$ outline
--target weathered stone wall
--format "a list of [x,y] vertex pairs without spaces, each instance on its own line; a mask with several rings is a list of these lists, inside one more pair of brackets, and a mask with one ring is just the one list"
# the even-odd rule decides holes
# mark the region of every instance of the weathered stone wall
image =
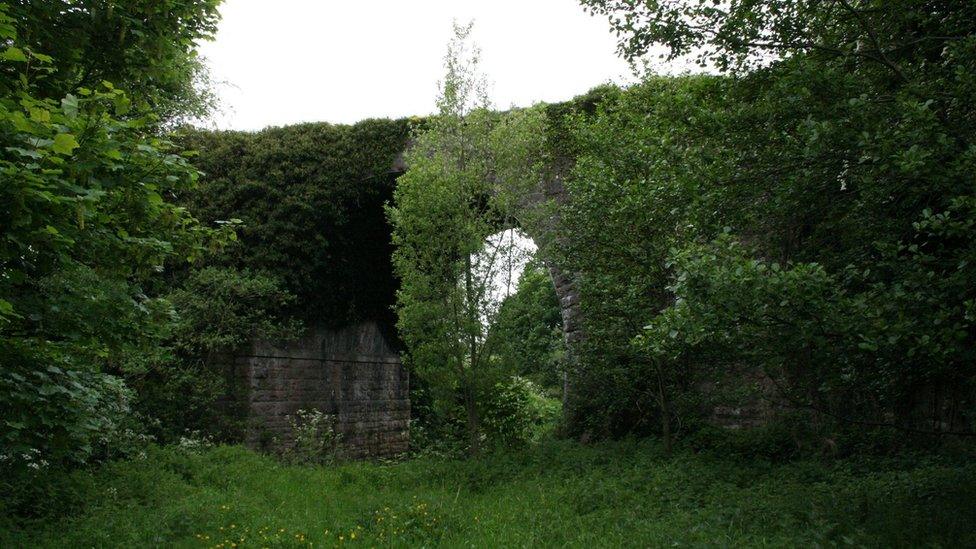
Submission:
[[317,409],[336,418],[336,432],[341,435],[340,452],[344,457],[357,458],[391,456],[408,450],[410,408],[408,374],[395,350],[376,323],[367,322],[336,330],[313,328],[302,338],[292,342],[254,341],[250,348],[234,357],[231,372],[237,388],[234,397],[245,414],[245,444],[257,448],[286,447],[293,442],[288,418],[300,409]]

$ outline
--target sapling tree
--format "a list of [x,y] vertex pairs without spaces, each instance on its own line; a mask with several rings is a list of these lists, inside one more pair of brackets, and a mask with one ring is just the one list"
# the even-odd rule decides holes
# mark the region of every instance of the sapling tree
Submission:
[[519,155],[497,154],[500,130],[511,134],[513,126],[499,123],[499,115],[491,111],[485,78],[478,70],[479,50],[469,42],[472,25],[457,25],[445,59],[446,72],[437,97],[438,113],[417,133],[407,157],[408,171],[399,179],[393,205],[388,208],[396,250],[392,259],[401,283],[397,301],[398,326],[408,349],[408,358],[415,372],[429,383],[441,407],[463,405],[470,452],[474,455],[480,451],[482,434],[479,396],[494,372],[490,332],[511,273],[518,270],[525,260],[522,239],[513,236],[515,202],[509,193],[499,192],[497,174],[511,171],[500,158],[523,158]]

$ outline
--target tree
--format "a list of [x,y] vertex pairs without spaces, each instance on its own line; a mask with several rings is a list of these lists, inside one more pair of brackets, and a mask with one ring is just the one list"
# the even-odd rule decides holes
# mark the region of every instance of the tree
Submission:
[[[569,188],[573,198],[568,216],[578,264],[590,267],[583,280],[582,302],[590,328],[586,389],[594,418],[605,417],[621,431],[643,423],[642,400],[662,401],[641,388],[664,372],[675,395],[700,395],[695,384],[699,368],[717,366],[703,381],[713,383],[732,368],[758,368],[795,407],[818,414],[817,426],[886,425],[913,432],[971,431],[972,417],[966,414],[974,395],[971,269],[972,188],[976,46],[976,13],[971,2],[773,1],[715,3],[702,0],[643,2],[588,0],[582,3],[609,17],[626,57],[641,56],[653,45],[667,46],[670,58],[691,53],[726,73],[720,78],[696,78],[703,86],[691,94],[693,78],[664,81],[654,77],[613,99],[575,128],[581,150]],[[656,86],[676,86],[675,92],[646,102],[640,98]],[[634,333],[641,333],[636,346],[625,345]]]
[[206,67],[196,51],[198,42],[212,38],[217,28],[220,0],[141,0],[121,2],[107,2],[103,0],[8,0],[8,15],[17,27],[19,47],[51,56],[47,65],[51,72],[35,64],[30,68],[46,72],[45,77],[33,80],[39,96],[60,98],[82,87],[95,90],[102,81],[109,81],[123,89],[141,112],[153,112],[158,122],[168,126],[207,116],[216,104]]
[[504,299],[499,310],[493,335],[496,341],[492,346],[503,369],[528,378],[549,390],[560,389],[566,351],[562,331],[561,312],[550,275],[538,260],[533,260],[524,268],[515,292]]
[[518,240],[497,232],[515,224],[511,203],[504,193],[496,193],[495,174],[504,171],[493,152],[493,129],[498,116],[491,112],[483,76],[478,71],[478,50],[469,45],[471,25],[457,26],[445,60],[446,73],[437,102],[439,111],[416,136],[407,157],[408,171],[399,178],[393,205],[388,210],[395,245],[394,266],[402,284],[397,296],[398,326],[408,349],[409,364],[431,385],[443,406],[449,407],[456,397],[464,407],[470,453],[478,454],[481,444],[481,422],[478,393],[490,380],[492,350],[490,332],[500,301],[495,282],[519,259]]
[[[37,35],[47,32],[33,8],[45,3],[0,5],[0,173],[0,339],[0,449],[6,467],[24,468],[24,456],[39,454],[48,463],[79,463],[110,450],[111,437],[124,431],[122,422],[130,421],[129,392],[120,379],[130,359],[143,353],[169,321],[169,305],[147,290],[153,278],[173,263],[197,259],[233,237],[232,230],[203,227],[171,200],[174,192],[193,186],[199,175],[173,147],[152,130],[159,117],[110,81],[68,91],[69,73],[84,61],[65,51],[58,59],[38,49]],[[51,11],[49,24],[77,15],[68,5],[63,12]]]
[[971,33],[972,3],[964,0],[737,0],[723,4],[710,0],[664,0],[641,2],[630,0],[580,0],[585,9],[608,17],[611,27],[620,38],[619,52],[631,60],[646,54],[655,45],[666,47],[668,61],[692,53],[700,65],[714,65],[722,71],[753,68],[798,55],[813,55],[822,59],[841,60],[854,66],[866,64],[881,69],[892,79],[903,82],[913,78],[913,70],[905,65],[906,58],[917,61],[936,54],[946,45],[965,39]]
[[585,338],[574,347],[582,366],[571,372],[576,395],[566,410],[569,431],[607,437],[667,430],[685,410],[675,404],[691,376],[688,368],[653,363],[629,342],[647,323],[648,311],[659,311],[670,304],[671,297],[666,288],[670,273],[666,264],[670,248],[711,233],[716,224],[714,212],[725,212],[723,197],[708,181],[734,171],[736,154],[717,154],[720,138],[728,133],[725,105],[734,111],[739,105],[726,102],[727,83],[716,77],[652,78],[629,89],[604,91],[595,109],[573,113],[564,124],[576,160],[565,181],[569,200],[560,208],[559,249],[564,264],[579,275],[580,308]]

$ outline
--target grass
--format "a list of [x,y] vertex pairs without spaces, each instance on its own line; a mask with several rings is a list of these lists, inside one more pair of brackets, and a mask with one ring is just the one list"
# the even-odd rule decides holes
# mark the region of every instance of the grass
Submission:
[[623,442],[585,447],[571,442],[550,442],[522,451],[467,461],[421,459],[399,463],[354,463],[329,468],[288,466],[238,447],[220,447],[192,453],[172,448],[153,448],[144,458],[109,464],[90,472],[78,472],[57,483],[44,506],[47,517],[0,523],[0,547],[342,547],[472,546],[485,547],[562,546],[581,547],[734,546],[781,547],[811,546],[944,547],[976,546],[976,464],[930,457],[898,460],[866,459],[829,462],[809,461],[778,463],[685,452],[666,459],[654,442]]

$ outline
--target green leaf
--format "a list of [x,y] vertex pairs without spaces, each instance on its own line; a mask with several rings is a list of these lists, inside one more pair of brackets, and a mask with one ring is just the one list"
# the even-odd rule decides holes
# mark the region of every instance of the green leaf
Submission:
[[123,95],[121,95],[114,98],[115,111],[118,116],[122,116],[126,114],[130,111],[131,103],[129,99]]
[[16,31],[14,27],[5,21],[0,21],[0,38],[12,40],[16,38]]
[[78,113],[78,98],[71,94],[69,94],[63,98],[61,102],[61,107],[64,114],[70,118],[76,117]]
[[9,47],[0,54],[0,59],[16,62],[27,62],[28,59],[23,50],[16,47]]
[[43,157],[41,153],[36,150],[32,150],[15,147],[7,147],[5,150],[12,152],[21,156],[35,159],[39,159]]
[[74,135],[67,133],[62,133],[55,136],[52,148],[57,154],[71,155],[75,149],[80,146],[77,141]]
[[21,112],[17,111],[10,114],[8,119],[14,126],[17,131],[24,132],[31,132],[32,126],[25,115]]
[[35,121],[42,123],[46,123],[50,122],[51,118],[50,111],[45,109],[37,108],[30,108],[30,118]]

